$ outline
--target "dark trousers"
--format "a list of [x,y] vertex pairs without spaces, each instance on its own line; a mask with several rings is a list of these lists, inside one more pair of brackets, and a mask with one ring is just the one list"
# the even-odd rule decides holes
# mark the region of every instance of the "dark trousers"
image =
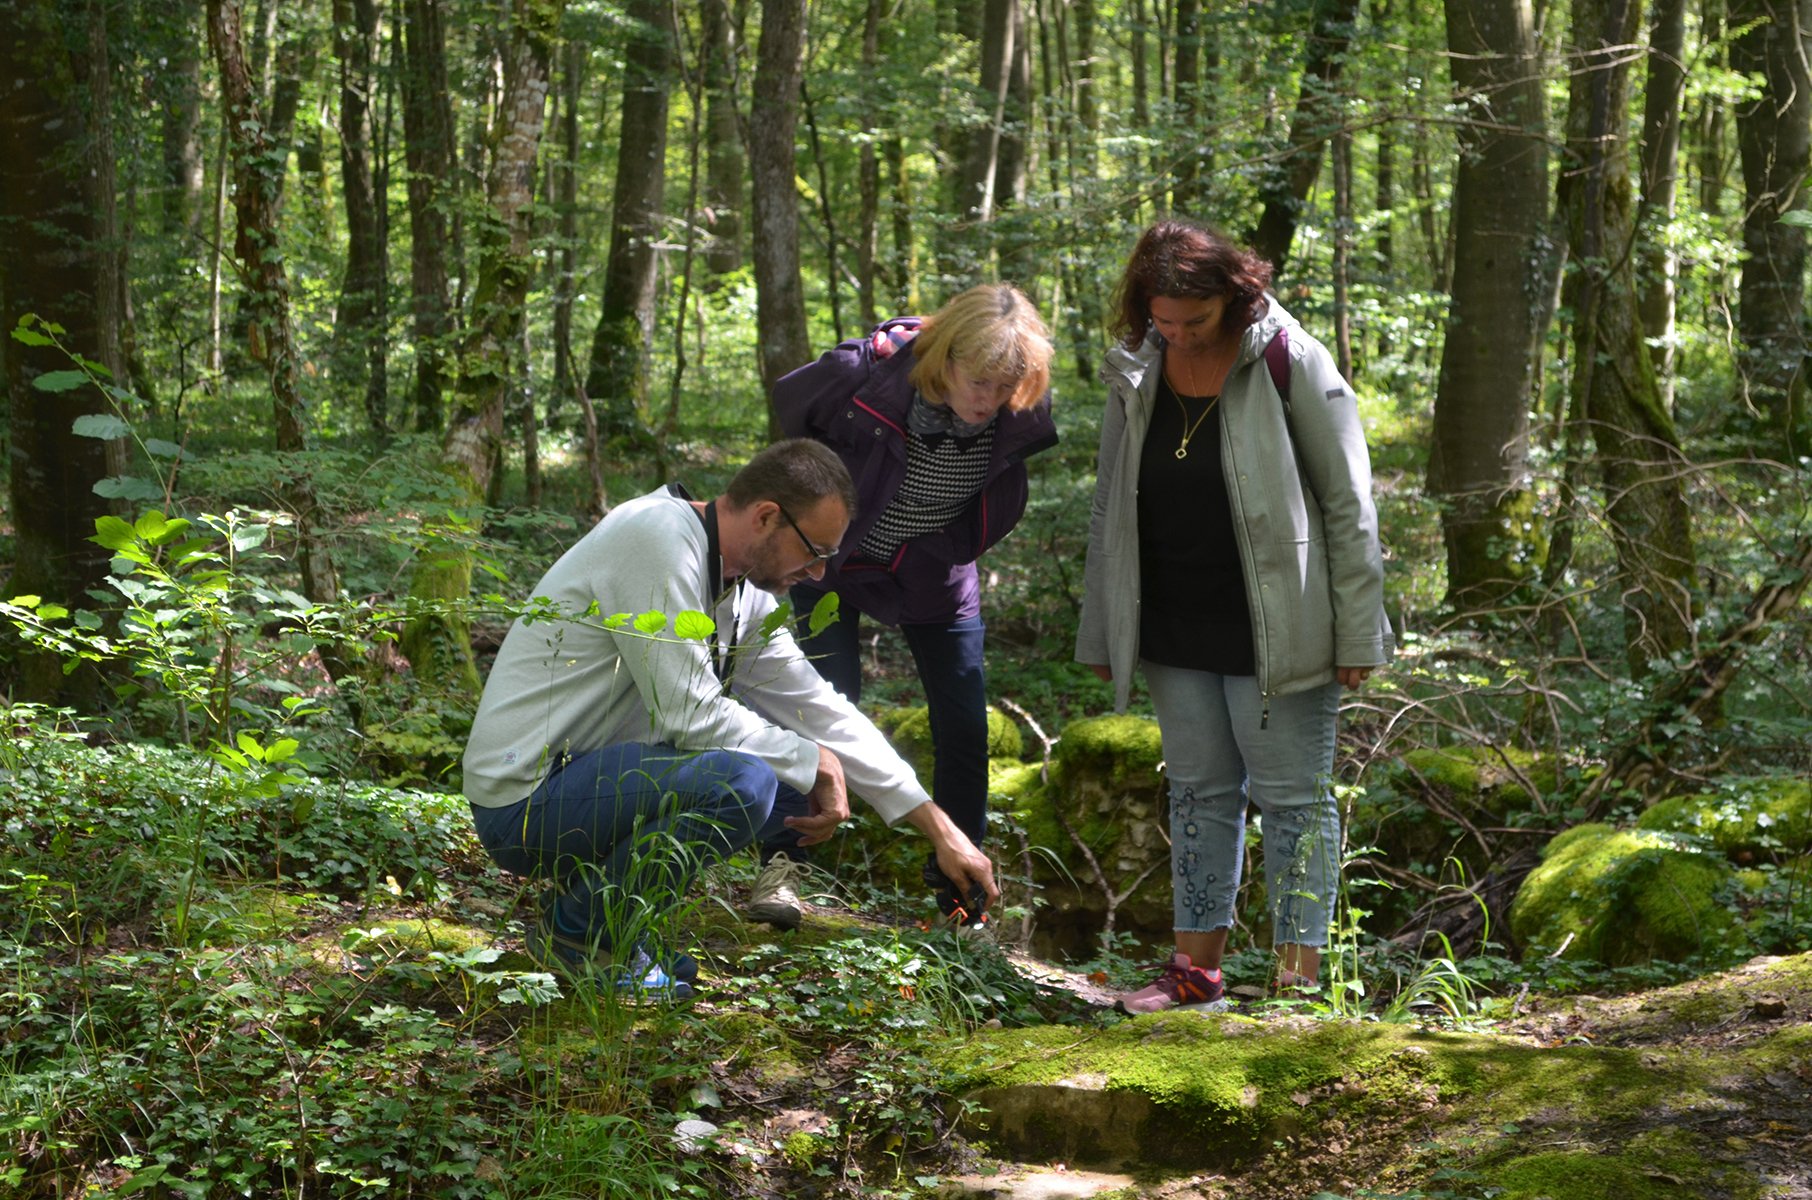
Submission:
[[[980,616],[939,623],[904,624],[900,626],[914,659],[927,704],[936,763],[930,789],[936,803],[979,848],[986,832],[988,785],[988,736],[983,648],[985,627]],[[803,624],[798,632],[801,646],[822,677],[853,703],[860,700],[861,686],[860,613],[845,604],[836,620],[815,638],[806,635]],[[792,589],[791,598],[797,613],[809,614],[824,592],[803,584]]]
[[805,798],[797,791],[779,783],[773,769],[756,758],[730,751],[682,752],[670,746],[624,743],[561,759],[528,799],[500,808],[473,807],[474,821],[480,840],[500,867],[517,874],[554,880],[556,888],[549,910],[566,932],[609,940],[612,920],[621,921],[625,905],[656,917],[680,900],[698,869],[753,843],[787,845],[799,836],[781,823],[786,816],[805,815]]

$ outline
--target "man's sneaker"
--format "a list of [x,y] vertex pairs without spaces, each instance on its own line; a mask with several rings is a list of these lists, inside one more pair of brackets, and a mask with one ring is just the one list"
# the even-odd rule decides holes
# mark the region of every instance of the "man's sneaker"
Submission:
[[1177,951],[1162,967],[1158,978],[1146,987],[1118,998],[1115,1004],[1116,1009],[1130,1015],[1155,1012],[1177,1007],[1189,1007],[1212,1004],[1221,1000],[1224,994],[1223,982],[1218,970],[1212,973],[1193,965],[1187,955]]
[[688,954],[675,954],[658,961],[641,945],[637,945],[622,964],[617,963],[610,949],[595,941],[575,937],[555,929],[546,919],[534,922],[524,933],[525,946],[530,956],[546,967],[566,973],[576,979],[609,980],[621,991],[680,999],[691,998],[698,971],[697,960]]
[[939,868],[934,859],[927,862],[922,872],[922,879],[932,887],[942,923],[963,933],[972,935],[988,929],[990,920],[985,910],[987,902],[985,894],[979,885],[974,885],[965,893]]
[[795,930],[801,923],[804,910],[798,894],[799,883],[808,868],[806,864],[777,853],[761,871],[752,887],[750,901],[745,910],[746,919],[755,922],[765,922],[783,930]]

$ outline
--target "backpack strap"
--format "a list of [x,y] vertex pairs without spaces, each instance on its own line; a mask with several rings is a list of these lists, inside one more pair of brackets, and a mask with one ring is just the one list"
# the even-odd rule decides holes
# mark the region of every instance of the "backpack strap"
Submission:
[[1290,366],[1288,348],[1287,330],[1280,330],[1262,351],[1276,391],[1288,412],[1290,389]]
[[878,361],[890,358],[902,348],[909,344],[919,333],[924,320],[919,317],[899,317],[887,321],[876,327],[870,338],[870,349]]

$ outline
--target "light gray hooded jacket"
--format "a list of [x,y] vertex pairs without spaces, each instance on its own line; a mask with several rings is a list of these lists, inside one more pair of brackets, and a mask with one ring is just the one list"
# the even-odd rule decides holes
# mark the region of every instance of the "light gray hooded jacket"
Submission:
[[[1266,315],[1245,331],[1218,405],[1224,467],[1254,630],[1258,686],[1265,699],[1331,682],[1336,667],[1378,666],[1389,660],[1395,647],[1383,604],[1383,569],[1368,453],[1353,393],[1326,351],[1269,295]],[[1076,660],[1112,668],[1117,710],[1125,710],[1139,651],[1140,558],[1137,501],[1140,458],[1162,365],[1163,339],[1153,330],[1137,350],[1111,349],[1099,374],[1110,390],[1103,419]],[[1287,330],[1290,396],[1280,400],[1263,357],[1264,348],[1282,330]]]

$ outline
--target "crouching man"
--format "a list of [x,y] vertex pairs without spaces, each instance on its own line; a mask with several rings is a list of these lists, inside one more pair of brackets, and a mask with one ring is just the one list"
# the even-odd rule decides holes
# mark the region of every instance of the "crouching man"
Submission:
[[[876,727],[826,682],[800,652],[787,622],[770,618],[792,585],[821,578],[850,524],[856,493],[838,456],[813,440],[776,443],[756,455],[713,502],[692,501],[676,484],[622,504],[559,558],[532,591],[552,608],[527,613],[512,625],[489,675],[463,759],[465,786],[480,839],[501,868],[555,882],[527,939],[531,953],[545,963],[588,972],[602,966],[619,986],[688,996],[697,964],[651,935],[703,866],[750,844],[803,848],[826,841],[849,814],[848,788],[891,825],[905,821],[929,838],[939,866],[952,881],[998,899],[991,863],[933,802]],[[753,915],[780,924],[797,923],[797,899],[758,885]]]

